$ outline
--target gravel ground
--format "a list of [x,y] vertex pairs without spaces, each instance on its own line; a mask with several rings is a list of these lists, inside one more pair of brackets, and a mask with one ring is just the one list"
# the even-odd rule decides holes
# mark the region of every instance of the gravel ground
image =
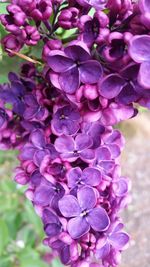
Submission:
[[126,144],[122,159],[123,174],[129,176],[132,182],[132,201],[127,210],[123,214],[125,224],[128,232],[131,236],[130,246],[123,254],[122,263],[120,267],[150,267],[150,112],[140,114],[135,118],[129,121],[124,123],[121,127],[124,134],[126,138]]

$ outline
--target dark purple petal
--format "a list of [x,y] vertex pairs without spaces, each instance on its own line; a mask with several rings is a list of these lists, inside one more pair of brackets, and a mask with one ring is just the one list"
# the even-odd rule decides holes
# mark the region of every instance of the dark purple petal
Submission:
[[93,143],[92,140],[88,135],[84,134],[78,134],[76,138],[75,139],[76,149],[77,151],[81,151],[87,148],[89,148],[92,144]]
[[90,55],[84,48],[79,45],[71,45],[67,47],[64,50],[67,56],[75,61],[77,61],[81,62],[86,61],[90,59]]
[[44,209],[43,212],[42,217],[42,221],[43,219],[44,224],[51,224],[49,223],[59,224],[59,220],[57,216],[52,212],[48,209]]
[[59,225],[55,223],[49,223],[51,224],[47,224],[44,228],[44,232],[45,230],[46,236],[47,234],[50,238],[55,236],[59,234],[60,230],[60,225]]
[[137,35],[133,37],[130,43],[129,49],[129,53],[131,57],[135,62],[140,63],[144,62],[145,61],[150,61],[150,48],[149,50],[150,44],[150,36],[148,35],[143,35],[139,36]]
[[91,84],[97,83],[100,78],[102,77],[102,72],[103,74],[102,68],[99,62],[98,62],[94,60],[89,60],[86,62],[82,63],[79,67],[80,79],[82,83],[86,83]]
[[48,64],[51,68],[54,71],[59,73],[64,72],[71,68],[73,66],[74,62],[69,58],[65,56],[61,55],[55,55],[51,56],[51,54],[48,58]]
[[125,84],[125,80],[121,78],[122,77],[117,74],[111,74],[107,76],[102,80],[100,80],[100,82],[98,86],[99,86],[99,91],[100,95],[101,95],[106,98],[109,99],[111,99],[117,96],[120,92]]
[[65,72],[60,74],[59,77],[59,83],[61,87],[61,89],[65,91],[67,94],[71,94],[75,93],[75,92],[79,87],[80,82],[79,81],[79,72],[77,67],[74,67]]
[[60,136],[62,137],[58,137],[55,142],[55,147],[58,152],[63,153],[70,152],[74,151],[74,141],[72,137],[68,136]]
[[141,86],[145,88],[143,89],[150,89],[150,61],[148,62],[143,62],[140,67],[138,78],[138,81]]
[[126,246],[129,241],[129,237],[126,233],[122,232],[118,233],[111,234],[109,237],[109,240],[112,246],[119,250],[121,250]]
[[34,146],[38,148],[43,148],[45,146],[45,142],[44,133],[42,130],[38,129],[34,131],[33,131],[30,136],[30,139]]
[[85,168],[82,175],[82,180],[86,182],[84,183],[92,186],[96,186],[100,184],[101,180],[101,173],[98,169],[90,167],[86,168]]
[[74,196],[70,195],[68,195],[64,196],[61,200],[59,200],[58,206],[59,204],[59,208],[63,216],[68,218],[78,216],[80,214],[81,210],[79,204],[77,200]]
[[70,220],[69,221],[67,227],[68,231],[70,235],[73,239],[77,239],[84,235],[85,234],[90,230],[90,226],[88,222],[87,223],[86,218],[82,217],[78,217],[80,216],[77,217]]
[[80,179],[81,179],[82,172],[80,168],[78,167],[74,168],[73,168],[70,170],[69,171],[67,174],[68,182],[68,186],[71,188],[75,187]]
[[69,245],[65,245],[65,243],[60,252],[60,257],[61,261],[64,265],[68,265],[70,260],[70,249]]
[[97,201],[96,194],[93,188],[88,186],[85,186],[80,189],[79,190],[77,194],[77,199],[78,197],[79,204],[82,209],[82,211],[85,210],[89,210],[93,208],[96,204]]
[[110,223],[110,221],[106,211],[105,210],[105,209],[98,207],[90,211],[87,218],[88,218],[88,221],[91,227],[96,231],[103,231],[107,229]]

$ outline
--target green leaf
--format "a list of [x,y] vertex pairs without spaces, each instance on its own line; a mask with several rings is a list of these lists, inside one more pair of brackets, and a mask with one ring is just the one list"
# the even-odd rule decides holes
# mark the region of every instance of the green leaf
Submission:
[[9,3],[0,3],[0,14],[7,14],[8,13],[6,9],[6,8],[8,4]]
[[4,220],[0,219],[0,254],[1,256],[5,248],[9,241],[9,234],[7,225]]

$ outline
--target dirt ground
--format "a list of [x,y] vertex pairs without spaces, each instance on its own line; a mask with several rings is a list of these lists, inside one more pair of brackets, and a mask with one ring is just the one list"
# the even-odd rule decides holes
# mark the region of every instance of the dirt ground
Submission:
[[127,210],[123,214],[124,221],[126,226],[126,229],[131,236],[130,247],[123,253],[121,267],[150,267],[150,113],[148,112],[138,114],[140,115],[135,118],[124,123],[121,127],[125,137],[126,137],[126,144],[122,159],[122,164],[123,174],[129,176],[132,182],[132,201]]

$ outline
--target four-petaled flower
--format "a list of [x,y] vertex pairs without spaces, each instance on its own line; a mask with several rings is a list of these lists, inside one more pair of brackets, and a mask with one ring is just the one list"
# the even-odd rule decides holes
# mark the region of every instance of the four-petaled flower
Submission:
[[68,182],[68,186],[71,188],[82,186],[84,185],[97,186],[100,184],[101,180],[101,174],[100,170],[96,169],[97,168],[88,167],[83,170],[83,171],[78,167],[74,168],[73,168],[68,171],[67,176]]
[[54,115],[51,124],[53,132],[57,135],[65,134],[68,135],[72,135],[76,133],[79,129],[79,126],[80,114],[78,110],[70,105],[66,105],[66,106],[59,108]]
[[63,135],[57,138],[55,142],[55,147],[58,152],[59,152],[62,159],[66,159],[71,162],[76,160],[76,159],[80,157],[83,161],[87,162],[93,159],[94,159],[95,155],[94,150],[90,149],[90,148],[92,145],[92,140],[88,135],[84,134],[78,134],[75,138],[74,140],[73,137]]
[[94,60],[92,60],[90,55],[87,49],[83,43],[79,44],[70,45],[64,49],[64,52],[58,50],[54,50],[50,52],[47,60],[50,67],[54,72],[58,73],[58,81],[62,90],[69,94],[73,94],[78,89],[81,82],[83,83],[92,84],[97,83],[99,79],[102,75],[102,69],[101,65],[98,61]]
[[77,198],[72,195],[65,195],[58,203],[60,211],[64,217],[68,218],[72,218],[68,221],[67,228],[69,233],[72,238],[75,239],[79,238],[85,234],[90,230],[90,226],[93,230],[100,232],[106,230],[108,227],[110,222],[106,211],[102,208],[98,206],[96,208],[97,201],[97,197],[96,192],[92,187],[88,186],[83,186],[77,193]]

